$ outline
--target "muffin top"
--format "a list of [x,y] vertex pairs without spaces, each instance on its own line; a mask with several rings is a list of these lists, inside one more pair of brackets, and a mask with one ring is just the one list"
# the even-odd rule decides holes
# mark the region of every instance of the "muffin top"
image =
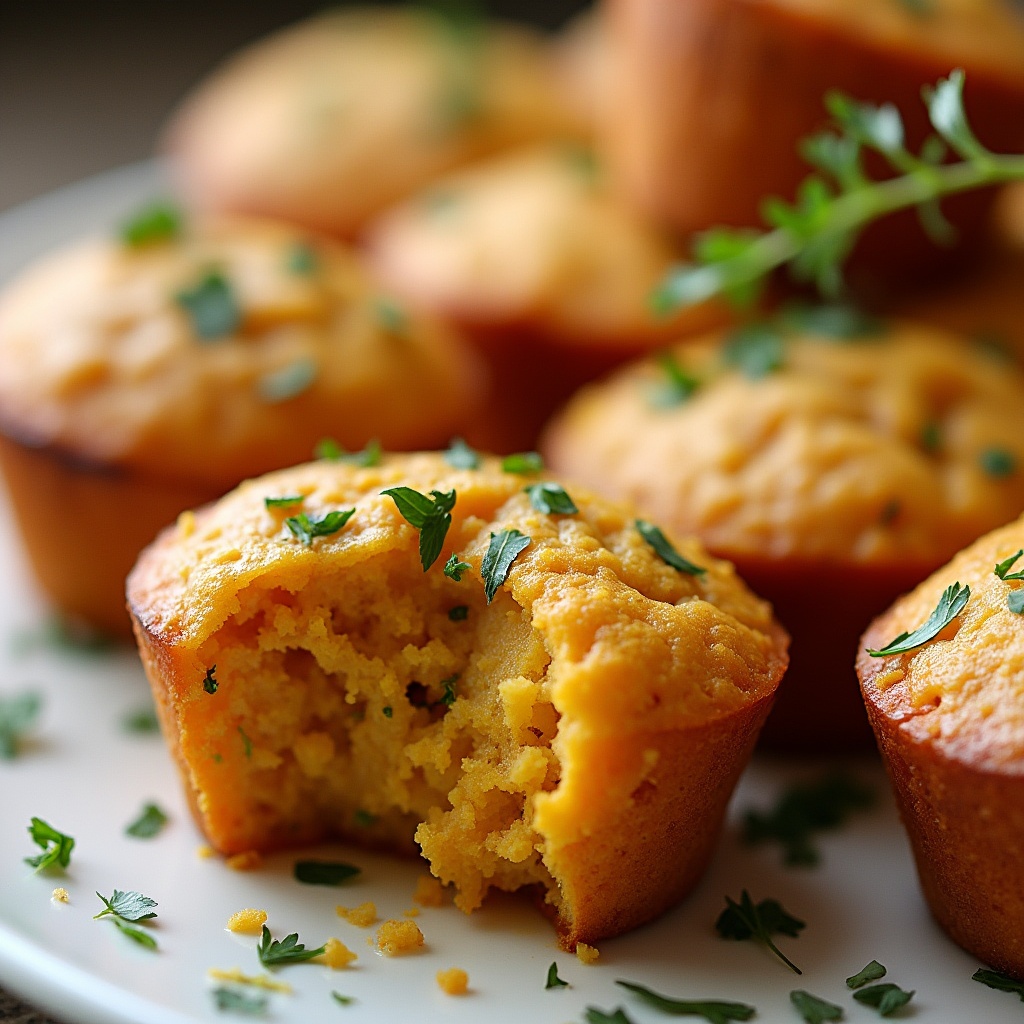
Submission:
[[139,471],[161,479],[204,482],[223,490],[249,475],[308,459],[318,441],[328,435],[344,447],[358,448],[373,437],[392,449],[443,444],[474,410],[484,385],[476,360],[449,331],[421,316],[414,316],[373,287],[353,256],[339,245],[288,227],[262,222],[197,223],[178,230],[172,221],[162,234],[130,244],[113,239],[89,241],[52,256],[29,269],[0,296],[0,429],[29,446],[52,446],[79,460]]
[[533,328],[571,344],[641,349],[679,336],[681,332],[706,329],[725,319],[725,309],[709,303],[664,317],[652,310],[651,295],[681,254],[665,235],[614,200],[600,165],[588,148],[552,145],[500,157],[447,178],[385,215],[368,233],[370,257],[383,279],[399,293],[457,320],[480,326]]
[[1024,371],[935,329],[904,322],[881,323],[846,308],[796,309],[769,322],[758,323],[629,367],[578,394],[549,429],[543,447],[555,469],[611,496],[632,499],[646,513],[682,533],[696,533],[713,552],[737,559],[876,566],[920,566],[927,572],[982,533],[1018,515],[1024,507]]
[[[139,627],[178,658],[188,658],[256,592],[296,593],[312,581],[336,576],[343,587],[345,569],[373,561],[393,574],[405,565],[411,590],[426,576],[440,576],[452,554],[467,565],[459,580],[449,579],[452,604],[497,608],[528,620],[552,659],[547,674],[558,711],[585,719],[599,735],[623,729],[676,728],[730,713],[772,692],[785,665],[785,636],[773,621],[770,607],[750,593],[727,563],[711,559],[695,541],[664,538],[687,571],[672,567],[639,530],[630,511],[573,488],[568,493],[577,511],[538,511],[543,502],[524,488],[553,482],[547,474],[504,473],[498,460],[479,457],[478,468],[453,469],[441,454],[387,455],[379,466],[366,468],[323,462],[299,466],[246,482],[212,506],[184,515],[142,554],[128,581],[129,604]],[[394,487],[410,487],[430,500],[447,497],[451,521],[434,562],[421,569],[420,532],[404,518],[391,496],[380,493]],[[343,525],[322,536],[299,538],[286,521],[303,514],[311,524],[331,512],[353,511]],[[511,540],[519,550],[503,572],[481,569],[488,550]],[[267,507],[266,499],[294,498],[294,504]],[[486,601],[485,582],[489,580],[494,594]]]
[[371,215],[450,168],[506,147],[585,128],[559,96],[553,59],[541,37],[528,29],[436,15],[423,10],[350,9],[326,13],[257,43],[227,63],[187,99],[169,128],[166,143],[188,195],[208,209],[278,216],[335,234],[352,236]]
[[[866,633],[858,657],[858,670],[866,699],[879,709],[911,743],[930,745],[938,755],[984,771],[1024,775],[1024,729],[1020,718],[1024,700],[1024,580],[1011,578],[1024,570],[1024,517],[981,538],[875,620]],[[912,633],[926,622],[941,604],[943,611],[951,605],[947,589],[956,584],[971,590],[965,605],[932,640],[907,653],[872,658],[867,649],[880,650],[904,633]]]

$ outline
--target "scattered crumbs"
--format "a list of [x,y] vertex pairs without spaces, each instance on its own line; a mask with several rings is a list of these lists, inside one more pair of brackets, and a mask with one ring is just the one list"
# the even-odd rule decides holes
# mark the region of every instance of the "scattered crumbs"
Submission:
[[68,903],[70,898],[68,890],[63,887],[57,887],[52,891],[51,898],[56,901],[63,903]]
[[875,680],[875,684],[879,691],[883,692],[893,685],[901,681],[905,678],[905,669],[896,667],[878,675]]
[[212,859],[216,857],[216,852],[210,845],[202,845],[197,848],[197,856],[201,859]]
[[262,864],[263,857],[258,851],[250,850],[233,855],[226,858],[226,863],[229,868],[236,871],[249,871],[258,869]]
[[288,994],[293,992],[292,986],[285,982],[280,981],[265,974],[255,975],[246,975],[238,967],[227,970],[211,968],[207,972],[209,979],[247,985],[267,990]]
[[440,880],[431,875],[421,875],[418,879],[413,898],[414,902],[423,907],[441,907],[444,903],[444,888]]
[[377,922],[377,911],[374,902],[365,902],[354,908],[348,908],[340,905],[336,906],[336,912],[341,918],[358,927],[368,927]]
[[394,956],[412,952],[424,946],[424,936],[418,926],[412,920],[396,920],[392,919],[384,922],[378,930],[375,944],[378,951],[388,956]]
[[435,978],[439,986],[447,995],[457,996],[466,994],[468,987],[468,976],[466,970],[456,967],[438,971]]
[[330,968],[336,970],[344,968],[357,959],[357,955],[338,939],[329,937],[324,944],[324,952],[319,959]]
[[585,964],[594,964],[599,958],[600,954],[598,949],[585,943],[579,942],[576,946],[575,952],[578,959]]
[[404,916],[408,918],[414,918],[420,916],[421,912],[420,907],[412,907],[404,910]]
[[269,916],[265,910],[250,908],[245,908],[231,915],[226,924],[226,929],[235,933],[260,935],[263,927]]

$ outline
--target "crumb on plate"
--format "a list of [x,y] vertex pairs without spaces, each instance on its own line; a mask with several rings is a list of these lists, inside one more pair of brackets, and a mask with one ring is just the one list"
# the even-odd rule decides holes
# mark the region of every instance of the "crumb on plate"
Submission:
[[375,923],[377,919],[376,905],[372,902],[368,901],[353,908],[348,908],[340,905],[336,906],[336,912],[341,918],[358,927],[367,927]]
[[438,971],[435,978],[439,986],[446,994],[454,996],[466,994],[468,987],[468,976],[466,970],[456,967]]
[[263,927],[269,917],[265,910],[250,908],[245,908],[231,915],[227,922],[225,927],[232,932],[244,934],[260,935]]
[[63,903],[68,903],[70,898],[68,890],[63,887],[57,887],[52,891],[51,898],[54,900]]
[[338,939],[334,938],[328,938],[325,943],[325,950],[319,960],[334,970],[346,967],[352,962],[357,959],[357,955]]
[[600,954],[598,949],[592,946],[582,942],[578,942],[575,951],[577,957],[583,964],[594,964],[599,958]]
[[376,947],[382,953],[388,956],[392,956],[412,952],[424,945],[424,938],[420,929],[413,921],[392,919],[384,922],[378,930],[376,938]]
[[418,878],[413,900],[424,907],[441,907],[444,902],[444,888],[440,880],[431,875],[422,875]]

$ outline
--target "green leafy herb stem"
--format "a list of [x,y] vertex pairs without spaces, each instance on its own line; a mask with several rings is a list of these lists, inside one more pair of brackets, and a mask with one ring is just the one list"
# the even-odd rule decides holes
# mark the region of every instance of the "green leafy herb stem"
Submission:
[[68,867],[75,842],[74,838],[57,830],[41,818],[32,817],[28,830],[33,842],[44,851],[40,855],[24,858],[25,863],[34,868],[37,872],[52,868],[63,870]]
[[714,1000],[682,1000],[660,994],[644,986],[617,979],[616,984],[639,996],[646,1003],[667,1014],[700,1016],[712,1024],[728,1024],[733,1021],[745,1021],[750,1019],[756,1014],[756,1008],[743,1003]]
[[909,652],[922,646],[933,639],[961,613],[968,602],[971,592],[969,586],[963,586],[957,581],[944,591],[935,610],[931,614],[924,624],[912,632],[903,632],[879,650],[867,649],[867,653],[873,657],[882,657]]
[[452,521],[451,512],[456,502],[456,490],[445,492],[432,490],[429,496],[408,487],[400,486],[381,491],[383,495],[391,497],[403,518],[419,531],[419,552],[423,571],[426,572],[439,556]]
[[706,573],[706,569],[691,562],[679,553],[658,527],[645,520],[639,519],[635,521],[635,527],[642,537],[654,550],[663,561],[678,571],[688,575],[699,576]]
[[299,942],[297,933],[291,933],[282,940],[273,940],[269,929],[264,925],[262,929],[261,939],[257,946],[257,951],[261,964],[268,967],[309,961],[324,954],[326,947],[325,945],[315,949],[307,949],[304,944]]
[[771,936],[776,933],[796,938],[806,923],[791,915],[775,899],[766,899],[755,905],[747,890],[743,890],[738,903],[726,895],[725,899],[727,906],[716,921],[715,926],[721,937],[739,941],[751,939],[762,943],[796,974],[802,974],[801,970],[778,949]]
[[507,578],[513,563],[520,553],[530,545],[532,539],[515,529],[501,531],[497,534],[491,533],[488,548],[481,563],[481,575],[484,581],[486,598],[488,605]]

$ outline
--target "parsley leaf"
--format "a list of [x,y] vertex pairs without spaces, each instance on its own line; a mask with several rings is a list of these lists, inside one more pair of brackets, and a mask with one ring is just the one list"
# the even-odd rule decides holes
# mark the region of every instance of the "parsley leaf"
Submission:
[[135,891],[121,891],[114,889],[112,895],[109,899],[96,892],[97,896],[105,906],[104,910],[93,916],[97,919],[110,915],[129,922],[139,922],[156,918],[157,914],[151,909],[159,905],[156,901]]
[[667,1014],[702,1016],[712,1024],[727,1024],[731,1021],[747,1021],[756,1014],[756,1008],[742,1003],[712,1000],[687,1001],[665,996],[655,992],[647,987],[617,979],[616,984],[638,995],[642,1000]]
[[27,691],[10,697],[0,697],[0,759],[11,760],[17,756],[23,736],[35,725],[42,707],[42,697],[38,692]]
[[657,361],[664,374],[665,379],[652,395],[652,403],[658,408],[670,408],[686,403],[700,387],[700,380],[684,369],[671,351],[663,351],[657,355]]
[[860,989],[853,994],[854,999],[877,1010],[880,1016],[887,1017],[908,1003],[914,995],[914,991],[907,992],[901,989],[895,984],[885,983]]
[[505,582],[509,574],[512,564],[517,557],[531,542],[531,538],[515,529],[501,531],[498,535],[491,533],[488,549],[483,558],[480,571],[485,585],[485,593],[488,605],[492,600],[497,591]]
[[203,688],[205,692],[212,695],[218,691],[219,684],[215,676],[217,667],[215,663],[206,670],[203,682]]
[[470,470],[479,468],[481,461],[480,455],[460,437],[452,438],[448,449],[442,454],[446,463],[453,468]]
[[281,965],[308,961],[325,953],[326,945],[312,950],[307,949],[304,944],[298,942],[298,933],[291,933],[282,940],[273,940],[269,929],[263,925],[261,939],[257,947],[257,952],[261,963],[265,966]]
[[152,708],[144,708],[131,711],[124,715],[121,721],[121,728],[127,733],[146,734],[159,732],[159,722],[155,712]]
[[979,456],[979,462],[985,473],[994,478],[1006,478],[1016,471],[1017,461],[1013,453],[1004,448],[994,447],[984,450]]
[[745,811],[742,838],[745,843],[779,842],[784,848],[784,863],[791,866],[811,866],[818,863],[820,856],[812,841],[814,831],[833,829],[841,825],[852,812],[872,806],[876,795],[873,789],[842,773],[834,772],[814,782],[797,784],[786,789],[770,811],[765,813],[752,809]]
[[784,365],[783,336],[773,325],[765,323],[752,323],[736,329],[726,340],[722,354],[726,364],[736,368],[751,380],[760,379],[780,369]]
[[678,571],[689,575],[698,576],[705,574],[707,569],[696,565],[680,554],[668,540],[660,529],[649,522],[641,519],[636,519],[635,526],[642,538],[650,545],[664,562]]
[[910,633],[902,633],[881,649],[876,650],[868,649],[867,653],[873,657],[881,657],[909,652],[927,643],[933,639],[961,613],[968,602],[971,592],[969,586],[963,586],[957,581],[944,591],[936,608],[922,626]]
[[[455,622],[464,621],[468,618],[469,608],[465,605],[458,605],[451,608],[448,613],[449,620]],[[465,563],[459,563],[460,565],[465,565]],[[446,574],[448,566],[446,566]]]
[[382,454],[382,448],[378,439],[371,439],[361,451],[349,453],[332,438],[323,438],[316,445],[314,449],[314,458],[326,461],[340,461],[363,468],[372,468],[380,465]]
[[790,1000],[806,1024],[824,1024],[824,1022],[834,1022],[841,1021],[844,1015],[842,1007],[819,998],[803,990],[795,990],[790,992]]
[[1016,993],[1024,1002],[1024,981],[1015,980],[1002,972],[980,968],[971,976],[973,980],[996,990]]
[[334,510],[319,516],[302,513],[286,519],[285,524],[289,531],[307,547],[311,547],[314,539],[318,537],[328,536],[338,532],[343,528],[355,512],[355,508],[345,510]]
[[234,1012],[252,1016],[259,1016],[266,1013],[268,1006],[268,997],[261,993],[251,995],[225,986],[220,986],[213,989],[211,993],[217,1010]]
[[155,938],[144,930],[134,927],[118,917],[114,917],[112,920],[121,933],[136,943],[148,949],[157,950],[157,942]]
[[267,509],[292,507],[303,503],[305,499],[305,495],[298,494],[276,497],[264,497],[264,504]]
[[1007,595],[1007,604],[1010,611],[1015,614],[1024,614],[1024,590],[1016,590]]
[[241,310],[231,285],[221,271],[211,270],[193,286],[179,291],[173,298],[189,317],[194,333],[203,342],[213,341],[233,334],[241,324]]
[[714,925],[722,938],[740,941],[751,939],[761,942],[797,974],[802,974],[801,970],[778,949],[770,935],[777,933],[796,938],[804,927],[805,923],[786,912],[778,900],[766,899],[755,905],[747,891],[743,889],[739,903],[725,896],[727,907],[719,916]]
[[994,573],[1000,580],[1024,580],[1024,570],[1013,572],[1009,572],[1013,566],[1024,554],[1024,549],[1020,549],[1017,553],[997,564],[994,568]]
[[315,860],[296,861],[294,868],[294,878],[299,882],[310,885],[337,886],[360,873],[361,868],[342,862],[335,862]]
[[[471,568],[470,564],[460,560],[454,552],[449,558],[443,569],[444,575],[459,583],[464,572]],[[451,611],[448,616],[452,618]]]
[[584,1014],[587,1024],[634,1024],[620,1006],[610,1013],[604,1011],[596,1007],[586,1007]]
[[310,243],[302,240],[297,240],[289,247],[285,259],[285,266],[288,271],[298,276],[310,276],[315,273],[319,266],[319,257],[316,251]]
[[569,987],[569,983],[559,977],[557,967],[557,962],[552,962],[548,970],[545,985],[546,990]]
[[340,1005],[347,1006],[353,1004],[355,1001],[354,997],[341,994],[336,991],[332,990],[331,993],[332,998]]
[[238,732],[241,738],[243,745],[243,751],[244,755],[247,759],[251,759],[253,748],[253,744],[251,739],[247,734],[242,726],[238,725]]
[[542,457],[538,452],[531,451],[507,455],[502,460],[501,466],[502,472],[527,475],[539,472],[544,469],[544,462]]
[[455,702],[456,698],[455,684],[461,676],[457,673],[441,680],[443,691],[439,701],[442,705],[449,707]]
[[301,358],[279,369],[266,374],[259,378],[257,385],[258,392],[263,401],[269,404],[275,404],[287,401],[298,396],[310,388],[318,376],[319,367],[315,359],[309,358]]
[[409,487],[402,486],[383,490],[382,494],[392,497],[402,517],[420,532],[419,551],[422,566],[425,573],[439,556],[452,521],[450,513],[456,502],[456,493],[454,489],[448,492],[432,490],[429,497]]
[[532,507],[539,512],[549,514],[572,515],[580,511],[572,499],[560,484],[550,482],[532,484],[523,489],[529,496]]
[[38,872],[53,867],[64,869],[68,867],[75,840],[70,836],[62,833],[38,817],[32,817],[28,830],[33,842],[45,852],[38,855],[24,858],[24,862],[33,868]]
[[869,982],[878,980],[886,975],[886,968],[876,960],[872,960],[858,973],[846,979],[847,986],[852,989],[856,989],[860,988]]
[[158,834],[169,821],[166,815],[155,803],[146,803],[140,815],[136,820],[126,827],[125,831],[127,835],[137,838],[151,839]]
[[153,243],[171,241],[180,236],[183,223],[183,218],[179,207],[167,202],[155,202],[141,209],[121,225],[120,232],[121,241],[130,248],[141,248]]

